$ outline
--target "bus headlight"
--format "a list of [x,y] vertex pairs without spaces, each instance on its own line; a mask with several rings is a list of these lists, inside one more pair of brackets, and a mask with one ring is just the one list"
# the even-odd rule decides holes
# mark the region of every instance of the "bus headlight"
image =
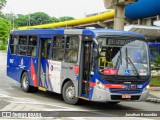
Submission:
[[146,91],[150,90],[150,86],[148,84],[143,90],[143,92]]
[[103,84],[98,80],[96,78],[96,87],[102,90],[110,91],[109,90],[104,84]]

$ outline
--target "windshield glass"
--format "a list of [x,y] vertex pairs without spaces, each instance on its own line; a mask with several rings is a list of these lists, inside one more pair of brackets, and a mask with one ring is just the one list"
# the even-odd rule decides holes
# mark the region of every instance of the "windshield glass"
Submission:
[[106,75],[118,75],[137,76],[147,76],[149,73],[149,66],[148,49],[147,44],[145,41],[139,40],[135,40],[132,38],[123,38],[117,37],[113,38],[109,37],[103,37],[99,38],[98,39],[99,46],[98,51],[99,51],[98,64],[98,69],[101,74]]

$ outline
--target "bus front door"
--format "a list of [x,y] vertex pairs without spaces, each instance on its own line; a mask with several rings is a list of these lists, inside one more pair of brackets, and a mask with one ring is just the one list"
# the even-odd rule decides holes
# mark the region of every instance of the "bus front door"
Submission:
[[80,79],[79,88],[80,86],[79,90],[80,90],[79,94],[83,96],[82,97],[90,98],[89,97],[89,90],[90,76],[91,66],[92,50],[92,42],[88,41],[83,42],[85,41],[83,41],[81,52],[82,54],[81,53],[80,68]]
[[51,40],[53,39],[50,38],[40,38],[40,42],[39,46],[40,44],[38,55],[38,76],[39,84],[38,86],[45,88],[50,90],[51,88],[50,89],[50,84],[48,83],[49,79],[48,81],[49,77],[49,66],[48,64],[50,53]]

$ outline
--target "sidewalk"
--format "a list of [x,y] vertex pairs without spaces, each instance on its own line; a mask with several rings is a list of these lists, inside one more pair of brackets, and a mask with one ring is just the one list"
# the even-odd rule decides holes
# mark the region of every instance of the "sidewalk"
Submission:
[[146,99],[149,103],[150,102],[160,103],[160,87],[151,87],[150,89],[150,93],[148,98]]

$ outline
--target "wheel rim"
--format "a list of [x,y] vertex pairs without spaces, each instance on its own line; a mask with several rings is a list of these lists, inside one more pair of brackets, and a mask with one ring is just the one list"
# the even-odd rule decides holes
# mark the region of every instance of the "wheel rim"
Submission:
[[27,76],[24,76],[23,79],[23,84],[24,88],[27,88],[29,83],[29,81]]
[[75,91],[74,86],[69,86],[66,90],[66,97],[69,99],[74,99],[75,97]]

